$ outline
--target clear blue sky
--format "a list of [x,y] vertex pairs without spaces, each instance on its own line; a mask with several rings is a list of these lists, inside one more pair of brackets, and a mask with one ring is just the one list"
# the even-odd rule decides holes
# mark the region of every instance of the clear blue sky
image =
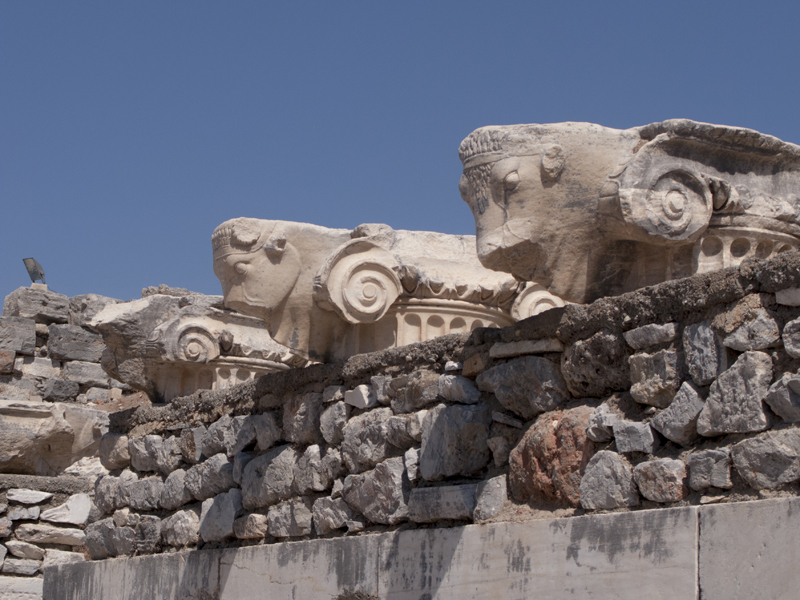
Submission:
[[0,11],[0,298],[29,281],[21,259],[33,255],[44,265],[50,289],[71,295],[94,292],[123,299],[138,298],[142,287],[162,283],[214,294],[221,289],[212,272],[210,234],[218,223],[239,216],[304,221],[349,229],[363,222],[384,222],[396,228],[474,234],[472,215],[458,195],[458,143],[479,125],[583,120],[623,128],[676,117],[750,127],[800,144],[800,2],[538,2],[470,1],[336,2],[154,1],[118,2],[3,0]]

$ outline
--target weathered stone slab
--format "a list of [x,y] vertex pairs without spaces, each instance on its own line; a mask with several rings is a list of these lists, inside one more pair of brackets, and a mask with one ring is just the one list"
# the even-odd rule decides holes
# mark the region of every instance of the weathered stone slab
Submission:
[[699,550],[699,597],[705,600],[795,599],[800,586],[800,572],[797,568],[797,515],[800,510],[800,498],[783,498],[771,500],[725,504],[701,507],[698,511],[700,527]]
[[349,506],[358,511],[374,523],[389,524],[396,524],[407,519],[409,487],[404,477],[404,465],[402,457],[388,459],[377,465],[375,469],[362,474],[348,475],[344,482],[343,497]]
[[342,498],[323,497],[318,499],[314,502],[312,511],[314,527],[317,535],[325,535],[336,529],[340,529],[346,526],[347,521],[353,517],[353,512]]
[[377,396],[370,385],[362,384],[351,390],[346,391],[344,395],[344,402],[347,404],[359,409],[364,409],[373,407],[378,405],[378,401]]
[[452,486],[442,486],[426,488],[416,488],[411,491],[408,503],[409,520],[420,523],[433,522],[445,519],[458,520],[471,519],[476,505],[477,483]]
[[266,515],[255,513],[251,513],[234,520],[233,527],[234,534],[237,539],[263,539],[268,533],[268,519]]
[[712,487],[727,489],[732,488],[731,472],[732,461],[730,452],[727,448],[707,450],[690,454],[687,459],[689,470],[689,487],[697,491]]
[[22,541],[36,544],[40,543],[51,544],[60,544],[74,546],[78,546],[83,545],[86,536],[82,530],[69,528],[60,528],[48,525],[32,524],[25,523],[18,526],[15,532],[16,537]]
[[12,577],[0,576],[0,597],[9,600],[38,600],[42,598],[43,588],[43,579],[39,578],[23,577]]
[[505,358],[533,354],[538,354],[563,351],[564,347],[560,340],[553,338],[547,338],[536,340],[526,340],[511,342],[498,342],[492,345],[489,351],[490,358]]
[[603,397],[614,391],[628,389],[630,385],[630,375],[628,361],[629,356],[627,346],[622,337],[607,331],[600,331],[588,339],[579,341],[568,347],[562,357],[562,374],[571,393],[577,398],[588,397]]
[[2,572],[6,575],[14,575],[31,576],[37,573],[41,565],[41,561],[28,559],[16,559],[8,558],[3,562]]
[[800,374],[796,373],[784,373],[783,376],[770,386],[769,391],[764,399],[773,411],[785,421],[792,423],[800,421]]
[[39,380],[57,378],[61,376],[61,362],[49,358],[45,358],[28,356],[17,356],[14,365],[14,371],[23,375],[22,377]]
[[49,326],[47,347],[50,356],[58,360],[83,361],[99,363],[105,346],[101,335],[75,325],[64,325],[54,324]]
[[320,418],[323,406],[322,395],[317,393],[308,393],[292,397],[283,407],[283,431],[286,440],[293,443],[305,444],[324,443],[320,430]]
[[684,446],[688,446],[698,438],[696,425],[698,417],[704,406],[704,402],[695,387],[687,381],[683,383],[669,406],[651,421],[650,425],[668,439]]
[[473,381],[460,375],[444,374],[439,377],[439,396],[448,401],[466,404],[475,404],[480,401],[481,394]]
[[351,419],[344,425],[343,430],[342,457],[349,471],[357,473],[371,468],[386,457],[390,450],[387,437],[387,421],[392,415],[392,408],[377,408]]
[[608,509],[635,506],[640,503],[639,495],[633,480],[633,470],[629,462],[622,456],[613,452],[603,450],[596,453],[587,465],[580,486],[580,498],[581,506],[587,510]]
[[700,323],[685,326],[683,334],[683,344],[685,360],[692,378],[697,385],[702,386],[710,384],[725,367],[725,352],[721,340],[708,320]]
[[309,535],[312,529],[312,512],[309,507],[303,499],[295,499],[270,508],[267,515],[268,521],[268,528],[270,535],[277,538],[294,537]]
[[440,600],[476,600],[484,598],[570,600],[578,598],[638,600],[644,597],[696,600],[697,514],[694,508],[646,511],[523,523],[509,523],[458,528],[405,531],[381,536],[378,598],[390,600],[430,598]]
[[492,457],[487,444],[490,416],[488,410],[480,406],[448,405],[439,404],[426,415],[423,423],[422,442],[420,457],[420,472],[426,480],[433,481],[456,475],[470,475],[484,467]]
[[91,509],[92,503],[88,494],[77,494],[72,496],[63,504],[57,507],[52,508],[41,513],[40,518],[42,520],[58,523],[64,523],[83,526],[87,523]]
[[637,402],[661,408],[667,407],[672,401],[681,383],[678,365],[678,354],[673,350],[662,350],[653,354],[639,353],[629,358],[631,385],[630,393]]
[[202,511],[200,516],[199,535],[205,542],[220,541],[233,535],[233,523],[242,510],[242,495],[240,490],[235,488],[204,501],[202,505]]
[[658,441],[654,434],[650,425],[646,423],[642,423],[634,421],[620,420],[614,422],[612,427],[617,450],[621,453],[635,452],[652,453],[658,448]]
[[321,414],[320,419],[320,428],[323,437],[328,444],[339,445],[343,439],[343,429],[349,416],[350,406],[343,401],[339,401],[334,403],[329,404]]
[[393,379],[388,386],[388,393],[391,399],[391,408],[397,414],[413,412],[427,406],[436,401],[439,391],[438,379],[439,375],[431,371],[425,370],[419,370],[407,375],[402,375]]
[[14,488],[16,489],[9,489],[7,493],[7,500],[23,504],[36,504],[52,498],[53,494],[48,492],[44,492],[36,490]]
[[771,489],[790,482],[800,479],[800,428],[766,432],[753,438],[747,439],[732,446],[731,453],[736,470],[753,489]]
[[66,379],[77,382],[82,385],[105,388],[110,387],[110,379],[100,365],[96,363],[81,361],[74,361],[65,363],[64,368],[64,374]]
[[756,308],[749,311],[743,323],[723,339],[723,345],[738,351],[760,350],[775,345],[780,339],[780,328],[774,318],[763,308]]
[[67,296],[44,289],[29,287],[20,287],[10,293],[5,299],[3,307],[3,315],[31,319],[38,323],[48,324],[53,323],[67,323],[69,316],[69,300]]
[[81,388],[77,382],[60,379],[50,379],[45,382],[42,396],[45,401],[52,402],[70,402],[75,401]]
[[33,355],[35,351],[36,339],[35,322],[31,319],[7,316],[0,316],[0,350],[8,350],[20,354]]
[[233,464],[229,462],[225,453],[219,453],[205,461],[188,469],[184,478],[184,484],[197,500],[206,500],[233,487],[235,483],[233,476]]
[[120,303],[121,301],[116,299],[96,294],[86,294],[75,296],[69,298],[69,323],[73,325],[84,326],[107,305]]
[[298,452],[289,445],[278,447],[250,461],[245,467],[242,480],[243,507],[248,510],[271,505],[281,500],[289,498],[293,492],[294,470],[295,466],[300,456]]
[[673,322],[672,323],[662,324],[655,323],[646,325],[624,332],[623,336],[626,342],[635,350],[643,350],[652,346],[669,342],[676,338],[677,332],[677,324]]
[[183,510],[175,513],[162,521],[161,528],[161,536],[162,542],[170,546],[177,547],[181,547],[198,542],[199,538],[200,519],[195,510]]

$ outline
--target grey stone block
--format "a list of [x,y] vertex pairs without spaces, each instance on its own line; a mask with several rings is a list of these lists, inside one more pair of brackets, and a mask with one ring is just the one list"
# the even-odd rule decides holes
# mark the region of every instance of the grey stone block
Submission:
[[129,499],[128,504],[132,509],[140,511],[151,511],[161,509],[160,500],[163,489],[163,482],[161,477],[149,477],[140,480],[132,484],[129,489]]
[[99,364],[82,361],[65,362],[64,371],[65,378],[83,385],[105,388],[110,387],[110,379]]
[[397,414],[402,414],[417,411],[437,401],[439,390],[438,380],[440,376],[432,371],[424,370],[419,370],[407,375],[402,375],[393,379],[389,384],[388,393],[391,398],[391,408]]
[[30,355],[34,354],[36,346],[36,338],[35,321],[31,319],[7,316],[2,316],[0,319],[0,350],[9,350],[19,354]]
[[800,374],[796,373],[784,373],[783,376],[770,386],[769,390],[764,400],[777,415],[781,417],[784,421],[792,423],[800,421]]
[[729,448],[707,450],[693,453],[688,456],[687,461],[689,469],[689,487],[699,491],[711,487],[726,489],[732,488],[731,471],[732,461]]
[[392,408],[377,408],[364,413],[349,420],[343,428],[342,457],[349,471],[353,473],[358,473],[371,468],[386,457],[391,452],[387,437],[387,421],[392,415]]
[[345,527],[348,520],[352,519],[354,513],[342,498],[323,497],[318,499],[314,502],[312,511],[314,527],[317,535],[325,535],[335,530],[340,529]]
[[70,297],[69,300],[69,324],[77,326],[86,326],[92,318],[98,314],[103,308],[109,304],[116,304],[121,302],[120,300],[96,294],[86,294]]
[[634,468],[634,479],[642,496],[654,502],[675,502],[684,499],[688,492],[684,482],[686,478],[686,468],[683,462],[679,460],[665,458],[641,463]]
[[199,535],[206,542],[221,541],[228,537],[233,536],[233,523],[242,511],[242,494],[240,490],[235,488],[203,501],[200,519]]
[[163,543],[173,547],[183,547],[188,545],[197,543],[199,540],[199,535],[200,519],[194,510],[183,510],[175,513],[162,521],[161,528],[161,538]]
[[637,452],[641,452],[651,454],[658,448],[658,440],[654,435],[652,429],[649,424],[623,420],[618,420],[613,423],[612,428],[617,449],[620,453]]
[[640,503],[639,495],[633,479],[633,470],[629,462],[619,454],[608,451],[599,451],[589,460],[580,483],[580,502],[582,507],[587,510],[608,509],[636,506]]
[[673,322],[665,324],[649,324],[624,332],[623,336],[628,344],[635,350],[643,350],[652,346],[669,342],[676,338],[677,332],[677,324]]
[[675,396],[670,406],[655,417],[650,423],[653,428],[670,440],[684,446],[690,446],[698,437],[696,425],[698,417],[704,406],[704,402],[697,390],[690,382],[684,382]]
[[285,445],[273,449],[249,462],[244,469],[241,487],[243,495],[243,505],[245,509],[250,510],[275,504],[281,500],[289,498],[293,492],[294,468],[300,456],[298,452],[289,445]]
[[411,521],[423,523],[449,519],[456,520],[471,519],[476,505],[477,484],[467,484],[452,486],[442,486],[426,488],[416,488],[411,491],[408,503],[408,514]]
[[266,515],[254,513],[250,513],[235,520],[233,524],[233,528],[234,534],[237,539],[263,539],[268,533],[268,519]]
[[507,484],[505,475],[501,475],[479,483],[477,488],[476,497],[476,504],[473,514],[474,519],[479,520],[483,520],[492,518],[498,515],[504,504],[507,498]]
[[800,358],[800,318],[791,321],[785,325],[782,334],[782,340],[787,354],[794,358]]
[[632,384],[630,392],[634,399],[638,402],[661,408],[669,406],[681,383],[680,374],[678,368],[678,357],[677,352],[670,350],[662,350],[653,354],[641,353],[631,356],[629,360],[631,380]]
[[71,402],[75,401],[80,391],[80,387],[78,383],[73,381],[69,381],[62,379],[48,379],[45,384],[42,396],[43,399],[50,402]]
[[460,375],[448,374],[444,374],[439,377],[439,386],[438,395],[445,400],[465,404],[475,404],[480,401],[481,393],[473,382],[473,381]]
[[441,404],[430,411],[424,418],[420,458],[420,471],[424,479],[434,481],[457,475],[471,475],[485,467],[492,457],[487,442],[491,417],[488,410],[480,406],[447,405]]
[[800,429],[789,429],[777,431],[771,431],[735,444],[731,448],[731,453],[735,467],[740,476],[754,489],[771,489],[790,482],[800,480]]
[[604,330],[598,332],[586,340],[580,340],[568,347],[562,356],[561,372],[572,395],[577,398],[591,397],[596,398],[605,397],[614,391],[630,389],[629,353],[627,345],[622,336]]
[[780,328],[774,318],[763,307],[749,311],[746,320],[723,339],[723,345],[738,351],[761,350],[777,344],[780,339]]
[[298,460],[294,468],[293,483],[294,490],[297,495],[305,495],[328,490],[332,485],[334,479],[339,476],[342,465],[342,459],[339,450],[334,447],[327,447],[323,450],[317,445],[311,445],[306,448],[303,454]]
[[177,469],[168,475],[164,481],[160,499],[160,506],[166,510],[175,510],[192,501],[194,497],[191,491],[186,487],[185,483],[186,471],[182,469]]
[[278,538],[308,536],[312,530],[312,512],[303,499],[295,499],[270,508],[267,515],[269,532],[272,536]]
[[67,323],[69,316],[69,300],[67,296],[44,289],[39,289],[31,287],[19,287],[6,297],[3,306],[3,316],[11,316],[32,319],[37,323]]
[[349,416],[350,406],[343,401],[339,401],[328,405],[322,413],[320,419],[320,426],[322,435],[326,443],[334,445],[340,444],[343,439],[343,429]]
[[686,326],[683,333],[683,344],[685,360],[692,378],[697,385],[702,386],[709,385],[725,367],[725,353],[721,340],[712,327],[709,321],[699,323]]
[[373,470],[362,474],[348,475],[344,482],[343,497],[348,505],[362,514],[371,521],[376,523],[393,525],[406,520],[408,516],[408,505],[409,487],[408,480],[404,476],[404,463],[401,457],[387,459],[378,465]]
[[203,462],[188,469],[184,481],[186,486],[196,499],[202,501],[226,491],[236,485],[233,476],[233,464],[229,462],[225,453],[219,453]]
[[320,418],[323,406],[321,393],[308,393],[292,397],[283,407],[283,435],[288,442],[300,444],[324,443],[320,430]]
[[41,565],[41,561],[28,559],[20,559],[6,558],[3,564],[2,573],[6,575],[14,575],[31,576],[37,573]]
[[49,355],[57,360],[82,361],[99,363],[105,346],[101,335],[75,325],[63,325],[55,324],[49,326],[49,332],[47,345]]

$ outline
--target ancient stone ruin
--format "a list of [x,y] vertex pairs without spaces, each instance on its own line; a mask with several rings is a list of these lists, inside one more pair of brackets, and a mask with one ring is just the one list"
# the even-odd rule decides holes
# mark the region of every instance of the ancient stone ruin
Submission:
[[36,284],[8,296],[0,328],[0,592],[14,598],[397,598],[792,598],[796,595],[794,515],[800,506],[800,259],[797,248],[796,146],[747,130],[670,120],[625,131],[575,123],[481,128],[462,142],[462,194],[476,215],[477,237],[401,231],[379,224],[338,231],[308,224],[240,218],[225,222],[213,233],[214,267],[224,295],[206,296],[164,286],[144,290],[142,299],[126,302],[94,296],[65,298]]

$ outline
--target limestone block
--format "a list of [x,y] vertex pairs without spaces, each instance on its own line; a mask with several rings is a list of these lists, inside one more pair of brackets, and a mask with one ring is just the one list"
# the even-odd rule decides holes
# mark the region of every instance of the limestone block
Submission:
[[162,490],[159,502],[161,507],[166,510],[175,510],[186,504],[194,499],[192,492],[186,487],[185,483],[186,471],[182,469],[177,469],[168,475],[164,481]]
[[767,394],[764,400],[777,415],[787,422],[792,423],[800,421],[800,374],[796,373],[784,373],[781,378],[771,385]]
[[119,556],[128,556],[133,555],[137,547],[136,530],[131,527],[126,526],[122,527],[117,527],[111,534],[112,555]]
[[391,407],[395,414],[410,413],[426,407],[436,401],[439,393],[438,374],[422,369],[407,375],[402,375],[393,379],[389,385],[389,395],[391,399]]
[[387,459],[379,464],[371,471],[346,477],[342,496],[349,506],[365,516],[369,520],[376,523],[393,525],[406,520],[408,516],[408,505],[409,487],[407,481],[404,477],[404,465],[401,457]]
[[589,424],[587,430],[587,436],[590,440],[601,443],[609,441],[613,439],[613,424],[621,418],[606,404],[602,404],[593,411],[589,418]]
[[53,494],[51,493],[28,489],[12,488],[7,491],[7,500],[16,503],[29,505],[34,504],[38,504],[52,498]]
[[587,339],[578,341],[568,347],[562,356],[561,371],[567,387],[576,398],[588,397],[604,397],[614,391],[629,389],[631,382],[628,361],[629,357],[626,343],[621,336],[605,331],[600,331]]
[[47,549],[45,555],[42,565],[42,571],[49,567],[65,564],[77,563],[86,561],[85,557],[82,553],[57,550],[53,549]]
[[669,406],[681,383],[678,365],[678,354],[672,350],[662,350],[653,354],[639,353],[630,357],[629,361],[632,385],[630,392],[634,399],[638,402],[661,408]]
[[475,404],[480,401],[481,396],[480,392],[472,380],[466,378],[460,375],[444,374],[439,377],[439,386],[438,395],[445,400],[465,404]]
[[0,374],[12,374],[14,370],[14,366],[16,357],[15,351],[11,350],[0,350]]
[[240,490],[235,488],[203,501],[200,519],[199,534],[204,542],[220,541],[233,535],[233,523],[242,510],[242,494]]
[[36,560],[42,560],[45,555],[45,550],[39,547],[29,543],[16,540],[9,540],[5,542],[5,547],[10,554],[19,558],[24,558]]
[[0,350],[6,350],[20,354],[29,355],[33,355],[36,347],[36,339],[35,322],[31,319],[8,316],[2,316],[0,319]]
[[38,380],[57,378],[61,376],[61,362],[49,358],[45,358],[26,356],[17,356],[14,365],[14,371],[21,374],[26,378]]
[[307,447],[303,454],[298,460],[294,468],[293,481],[294,490],[297,495],[304,495],[328,490],[332,485],[334,479],[339,476],[342,465],[342,458],[338,449],[328,446],[323,453],[319,445],[312,445]]
[[43,579],[39,578],[21,577],[0,577],[0,594],[9,600],[37,600],[42,597],[43,589]]
[[674,502],[682,500],[688,493],[684,480],[686,479],[686,467],[682,461],[666,458],[641,463],[634,468],[634,479],[641,494],[649,500],[656,502]]
[[121,469],[127,467],[130,463],[131,459],[129,449],[129,440],[126,435],[111,433],[105,433],[101,439],[99,449],[99,457],[101,462],[104,467],[110,470]]
[[156,552],[160,550],[161,532],[161,519],[155,516],[149,515],[145,515],[140,518],[138,523],[135,528],[135,545],[137,554],[147,554]]
[[122,508],[128,505],[130,490],[130,486],[138,480],[138,476],[134,473],[126,470],[121,473],[119,477],[115,477],[106,475],[98,479],[95,484],[95,497],[94,501],[97,507],[104,513],[110,513],[118,508]]
[[181,431],[180,446],[182,456],[185,461],[190,464],[196,464],[200,462],[203,456],[202,449],[202,441],[208,431],[203,425],[195,428],[185,429]]
[[723,345],[738,351],[761,350],[775,345],[780,339],[780,329],[778,324],[765,308],[761,308],[750,310],[743,323],[723,339]]
[[424,421],[424,417],[421,419],[417,418],[420,413],[426,413],[429,411],[421,411],[414,413],[407,415],[392,416],[386,422],[386,436],[389,443],[398,448],[405,450],[416,444],[421,440],[422,428],[421,426]]
[[15,575],[30,576],[37,573],[41,565],[41,561],[28,559],[16,559],[8,558],[3,562],[2,573],[5,575]]
[[59,544],[73,546],[79,546],[84,544],[86,536],[83,531],[78,529],[54,527],[49,525],[24,523],[18,526],[15,531],[17,539],[34,544]]
[[683,446],[689,446],[698,438],[697,429],[697,418],[705,405],[697,390],[689,381],[683,383],[668,408],[657,415],[650,423],[653,428],[670,440]]
[[697,385],[702,386],[708,385],[716,378],[718,374],[726,368],[725,353],[721,340],[712,327],[709,320],[684,327],[683,340],[683,345],[685,360],[692,378]]
[[493,392],[504,407],[528,421],[543,412],[555,409],[569,397],[567,387],[556,365],[544,358],[533,356],[525,356],[491,368],[479,375],[477,379],[478,387]]
[[348,404],[342,401],[339,401],[334,403],[330,403],[320,416],[320,427],[322,435],[326,443],[334,445],[340,444],[343,440],[343,429],[349,416],[350,409]]
[[748,351],[741,355],[731,367],[717,378],[711,386],[705,405],[698,418],[697,425],[698,434],[709,437],[727,433],[738,433],[764,431],[771,424],[762,402],[767,394],[772,377],[772,361],[769,355],[756,351]]
[[424,419],[420,457],[420,472],[425,480],[434,481],[457,475],[471,475],[485,467],[492,457],[487,444],[490,416],[488,410],[479,406],[446,405],[440,404],[430,411]]
[[277,538],[305,536],[311,534],[312,528],[312,512],[302,499],[285,502],[269,509],[268,514],[269,534]]
[[228,490],[236,485],[233,476],[233,464],[229,462],[225,453],[219,453],[203,462],[188,469],[184,479],[185,486],[197,500],[203,501]]
[[57,360],[70,361],[83,361],[95,363],[99,363],[105,346],[101,335],[79,326],[66,324],[54,324],[49,326],[47,347],[49,356]]
[[393,377],[385,376],[372,376],[370,379],[370,385],[375,396],[379,404],[386,406],[390,405],[391,401],[391,398],[389,394],[389,387]]
[[256,432],[257,448],[262,452],[267,450],[283,439],[283,434],[278,423],[275,413],[263,413],[258,415],[253,415],[252,420]]
[[283,431],[286,440],[293,443],[304,444],[324,443],[320,430],[320,417],[323,405],[321,393],[309,393],[292,397],[283,407]]
[[371,386],[364,384],[362,384],[351,390],[346,391],[344,395],[344,402],[347,404],[359,409],[364,409],[373,407],[378,405],[378,399]]
[[353,473],[358,473],[371,468],[388,456],[390,449],[387,437],[387,423],[393,413],[391,408],[377,408],[364,413],[349,420],[343,428],[343,441],[341,447],[342,457],[349,471]]
[[114,520],[110,517],[87,525],[85,532],[85,543],[90,555],[93,560],[101,560],[114,555],[113,533],[115,529]]
[[58,523],[64,523],[82,526],[87,524],[92,505],[90,495],[82,493],[73,495],[63,504],[42,512],[40,516],[41,520]]
[[151,452],[155,458],[157,470],[164,475],[167,475],[182,465],[182,455],[180,447],[180,437],[162,438],[162,443],[155,443],[152,448],[148,444],[148,452]]
[[711,487],[726,489],[732,488],[731,471],[732,462],[730,450],[725,448],[695,452],[689,455],[687,459],[689,470],[689,488],[699,491]]
[[236,519],[233,524],[233,528],[234,534],[237,539],[263,539],[268,533],[268,519],[266,515],[254,513],[250,513]]
[[334,385],[328,386],[323,390],[323,403],[328,403],[338,401],[342,401],[344,398],[344,394],[346,391],[346,387],[339,385]]
[[556,338],[548,338],[536,340],[526,340],[511,342],[498,342],[493,344],[489,351],[490,358],[507,358],[532,354],[540,354],[554,352],[562,352],[564,348],[563,344]]
[[33,320],[37,323],[67,323],[69,316],[69,300],[67,296],[44,289],[39,289],[31,287],[19,287],[6,297],[3,306],[3,317],[20,317]]
[[293,490],[294,468],[300,457],[299,453],[289,445],[284,445],[273,449],[249,462],[244,470],[241,487],[242,491],[244,509],[249,510],[272,505],[291,496]]
[[794,358],[800,358],[800,319],[795,319],[786,324],[782,333],[782,340],[787,354]]
[[232,458],[256,441],[257,436],[256,421],[260,423],[264,420],[259,416],[258,420],[254,416],[249,415],[234,417],[232,421],[232,431],[234,434],[233,442],[229,444],[226,439],[226,450],[229,458]]
[[78,383],[61,379],[48,379],[45,383],[42,396],[45,401],[52,402],[71,402],[75,401],[80,391],[80,387]]
[[200,519],[195,511],[191,510],[181,510],[163,520],[161,524],[161,539],[164,544],[178,548],[197,543],[199,539]]
[[580,501],[583,508],[589,510],[608,509],[636,506],[640,503],[639,495],[633,477],[633,470],[629,462],[622,456],[613,452],[603,450],[597,452],[587,464],[580,486]]
[[131,484],[129,491],[129,499],[128,503],[131,508],[140,511],[152,511],[160,509],[160,500],[164,486],[161,477],[157,476],[155,477],[148,477]]
[[226,435],[231,446],[233,443],[235,434],[233,433],[232,428],[233,418],[229,415],[224,415],[209,426],[206,433],[202,439],[201,446],[202,454],[208,457],[213,456],[226,450]]
[[403,458],[404,464],[409,481],[416,482],[420,479],[421,475],[419,468],[419,458],[420,452],[419,448],[410,448],[404,453]]
[[525,433],[516,447],[511,451],[509,459],[509,484],[512,497],[517,501],[544,500],[572,506],[579,506],[579,491],[582,473],[595,451],[595,445],[586,435],[590,416],[595,411],[590,407],[582,406],[563,411],[554,411],[541,415]]
[[233,473],[232,473],[234,481],[237,485],[241,485],[244,469],[248,463],[252,460],[253,454],[245,452],[238,452],[233,458]]
[[773,489],[785,483],[796,481],[800,478],[800,429],[788,429],[777,431],[771,431],[735,444],[730,448],[733,462],[739,475],[754,489]]
[[326,535],[332,531],[344,528],[346,524],[353,516],[353,512],[342,498],[323,497],[318,499],[314,502],[312,512],[314,528],[318,536]]
[[155,472],[159,470],[156,454],[164,442],[163,438],[158,435],[148,435],[138,438],[129,438],[128,443],[128,448],[132,467],[140,472]]
[[479,483],[477,484],[476,499],[476,505],[472,515],[475,520],[484,520],[492,518],[498,515],[504,504],[507,498],[507,485],[505,476],[501,475]]
[[643,350],[653,346],[666,343],[675,339],[677,335],[677,323],[672,322],[665,324],[649,324],[624,332],[623,336],[626,342],[635,350]]
[[511,449],[508,439],[502,436],[496,436],[487,439],[487,444],[492,453],[494,463],[496,467],[502,467],[508,463]]
[[30,507],[15,507],[9,510],[7,516],[11,521],[32,520],[38,520],[40,513],[40,507],[36,506]]
[[81,385],[94,387],[107,388],[111,385],[109,376],[105,372],[99,364],[82,361],[73,361],[65,363],[64,368],[64,375],[67,380],[74,381]]
[[613,423],[613,431],[616,445],[618,452],[623,453],[633,452],[654,453],[658,446],[658,440],[654,435],[652,430],[649,424],[623,420],[620,419]]
[[408,503],[408,514],[411,521],[423,523],[434,522],[445,519],[456,520],[471,519],[476,505],[477,484],[465,484],[467,485],[445,486],[412,489],[410,495]]

